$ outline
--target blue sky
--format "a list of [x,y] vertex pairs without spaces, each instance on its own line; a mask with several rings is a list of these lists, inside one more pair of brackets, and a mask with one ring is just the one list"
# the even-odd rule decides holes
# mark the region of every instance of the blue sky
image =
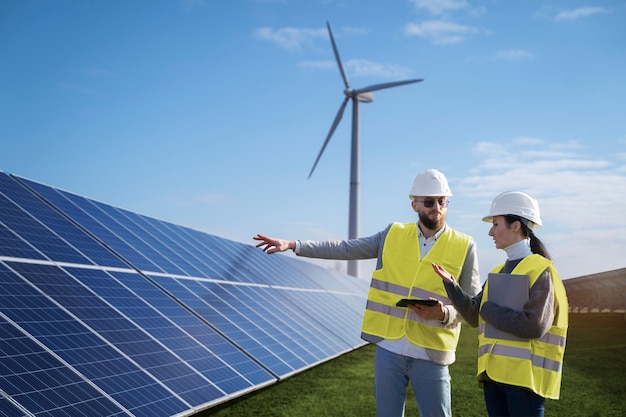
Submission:
[[[475,237],[483,276],[506,256],[487,235],[489,225],[481,221],[496,194],[514,188],[532,193],[539,201],[545,226],[536,232],[549,249],[564,279],[625,267],[626,231],[626,24],[626,1],[586,1],[342,0],[172,0],[168,1],[6,0],[0,2],[0,141],[0,169],[123,208],[249,244],[256,232],[284,238],[337,239],[347,238],[351,117],[350,105],[310,179],[308,175],[344,97],[344,88],[325,25],[329,21],[352,88],[415,78],[425,81],[375,92],[374,102],[361,104],[360,235],[374,234],[393,221],[415,221],[407,195],[415,174],[429,167],[444,171],[454,194],[448,211],[448,224]],[[369,276],[372,262],[361,264],[360,275]],[[328,268],[344,269],[344,263],[321,261]]]

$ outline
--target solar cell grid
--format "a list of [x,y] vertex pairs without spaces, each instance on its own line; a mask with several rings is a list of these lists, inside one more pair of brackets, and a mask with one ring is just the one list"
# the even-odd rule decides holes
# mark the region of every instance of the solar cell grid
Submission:
[[[277,342],[268,338],[267,334],[255,324],[254,320],[261,319],[256,316],[252,318],[243,316],[234,309],[233,305],[226,301],[217,299],[212,291],[195,280],[174,279],[159,277],[153,277],[157,282],[180,300],[197,314],[218,330],[241,349],[247,352],[257,361],[277,376],[285,375],[293,372],[294,368],[276,353],[272,348],[279,348]],[[221,285],[216,283],[211,283],[210,287]]]
[[[185,315],[198,321],[196,317],[169,298],[164,292],[157,290],[158,294],[154,292],[155,286],[133,272],[109,274],[103,271],[77,268],[66,268],[69,273],[78,279],[87,287],[94,291],[140,328],[144,330],[200,373],[207,377],[223,395],[251,387],[251,383],[232,367],[221,360],[210,350],[212,346],[228,347],[235,352],[233,346],[214,332],[212,337],[203,344],[187,331],[186,327],[179,326],[173,316],[173,309],[177,310],[177,317]],[[124,284],[134,278],[133,292]],[[162,312],[162,305],[170,304],[168,315]],[[203,323],[205,336],[211,329]],[[147,293],[152,293],[152,298],[146,297]],[[268,372],[266,380],[272,379]],[[226,381],[229,386],[223,386]]]
[[100,298],[55,266],[37,265],[11,264],[12,268],[23,274],[28,275],[29,280],[88,326],[96,331],[104,338],[137,363],[177,395],[188,402],[190,406],[198,406],[223,395],[213,384],[163,346],[161,342],[154,339],[145,331],[139,328]]
[[311,364],[323,360],[344,350],[348,347],[340,338],[328,337],[329,330],[322,325],[306,311],[306,306],[297,306],[292,299],[284,300],[282,295],[270,287],[249,287],[249,291],[252,297],[266,302],[260,304],[261,313],[275,320],[287,335],[287,338],[298,343],[311,354],[314,359],[307,363]]
[[240,267],[243,271],[247,271],[246,275],[251,280],[256,280],[270,285],[300,288],[307,289],[326,289],[320,281],[312,279],[306,274],[302,274],[288,261],[292,260],[287,256],[274,256],[270,257],[261,251],[253,247],[243,247],[239,248],[234,242],[228,242],[225,246],[224,250],[229,252],[238,253]]
[[[332,276],[330,271],[323,270],[316,265],[291,258],[286,258],[284,261],[285,264],[284,269],[289,272],[287,276],[290,282],[295,280],[294,278],[311,281],[315,282],[321,289],[331,292],[355,292],[349,285],[349,281],[355,280],[355,278],[347,278],[343,275],[340,279],[336,279],[340,276]],[[268,275],[275,274],[269,264],[266,264],[266,270]],[[315,288],[311,286],[307,288]],[[268,262],[262,259],[263,261]]]
[[195,232],[194,234],[202,246],[211,251],[211,256],[220,264],[224,266],[224,273],[221,278],[228,281],[254,283],[258,282],[258,277],[241,268],[240,250],[241,244],[232,245],[233,241],[227,239],[223,239],[206,233]]
[[[338,337],[328,337],[331,330],[320,323],[314,315],[316,309],[304,304],[298,304],[299,294],[303,291],[289,290],[277,291],[271,288],[253,286],[249,287],[235,286],[224,286],[226,290],[241,294],[238,298],[243,306],[252,306],[251,317],[258,315],[265,318],[273,328],[277,329],[277,339],[286,342],[302,358],[309,358],[306,361],[309,365],[345,350],[350,346]],[[245,316],[246,310],[242,310]]]
[[[288,291],[284,289],[277,289],[277,291],[293,299],[300,305],[307,306],[307,312],[326,328],[328,329],[329,333],[342,340],[350,346],[360,345],[364,343],[360,338],[360,328],[362,316],[335,294],[330,294],[322,292],[298,291]],[[354,331],[345,331],[350,328]]]
[[[109,398],[86,381],[71,369],[67,367],[53,355],[7,321],[4,315],[0,313],[0,357],[2,357],[2,372],[0,376],[0,387],[13,401],[34,414],[50,413],[50,415],[67,416],[93,416],[97,415],[120,416],[129,415]],[[0,412],[4,414],[5,409],[14,411],[15,407],[10,404],[2,402]]]
[[[122,267],[126,266],[119,258],[106,251],[102,251],[102,246],[81,230],[77,228],[53,208],[13,179],[3,174],[0,178],[0,189],[9,194],[12,202],[21,208],[15,212],[21,216],[15,218],[11,228],[16,231],[15,226],[30,225],[29,229],[22,227],[17,230],[30,231],[26,240],[30,242],[39,240],[43,244],[52,241],[54,235],[55,240],[63,239],[63,243],[58,246],[46,245],[48,251],[42,251],[54,260],[67,262],[86,263],[97,263],[102,265]],[[29,221],[26,212],[31,213],[38,221]],[[70,252],[68,245],[72,247]],[[67,255],[71,255],[68,259]]]
[[[240,324],[253,337],[261,344],[269,347],[273,353],[289,364],[295,370],[317,361],[305,348],[311,342],[306,340],[292,328],[287,327],[283,321],[276,320],[276,316],[267,314],[263,304],[267,303],[267,299],[253,297],[247,287],[228,285],[216,285],[206,289],[212,292],[212,304],[221,311],[229,311],[230,314],[226,313],[231,320]],[[275,309],[281,309],[283,303],[274,306]],[[207,287],[204,283],[200,283],[203,287]]]
[[[369,291],[370,283],[369,279],[358,278],[352,277],[347,277],[338,271],[330,270],[324,270],[328,275],[324,278],[327,280],[331,280],[340,281],[346,287],[348,292],[355,295],[361,295]],[[316,275],[319,274],[319,269],[317,272],[313,271],[309,272],[314,276],[318,276]],[[306,266],[302,271],[307,271]],[[363,309],[365,306],[363,303],[362,305]],[[365,299],[363,298],[360,300],[365,301]],[[362,312],[361,308],[358,310]]]
[[[127,246],[132,248],[132,251],[140,252],[144,257],[150,260],[152,265],[156,266],[155,272],[165,272],[184,275],[184,272],[173,264],[151,246],[143,239],[133,233],[105,212],[101,210],[101,207],[105,207],[106,205],[69,193],[65,192],[64,195],[105,227],[112,233],[125,242]],[[105,240],[106,236],[97,235],[104,243],[108,245],[110,241]],[[123,257],[127,256],[125,252],[118,252]],[[115,248],[117,252],[120,248]],[[146,269],[148,272],[152,269]]]
[[219,250],[220,244],[211,238],[211,236],[193,229],[187,228],[180,226],[174,226],[186,242],[189,242],[189,245],[197,249],[197,253],[200,259],[212,269],[216,272],[217,276],[211,278],[238,282],[241,280],[238,276],[238,271],[232,267],[230,260],[224,257],[223,251]]
[[[4,264],[0,264],[0,303],[3,313],[63,360],[128,409],[141,414],[155,416],[162,412],[176,413],[187,408],[177,399],[156,380],[147,374],[127,357],[101,337],[56,304],[38,289],[7,268]],[[22,268],[22,277],[29,278],[28,265]],[[30,360],[41,360],[46,357],[32,356]]]
[[62,262],[67,262],[90,263],[85,257],[39,222],[31,217],[2,194],[0,194],[0,213],[2,213],[2,223],[27,242],[44,254],[50,259]]
[[4,256],[21,258],[42,260],[47,258],[43,254],[34,248],[2,223],[0,221],[0,252]]
[[18,180],[36,192],[60,210],[77,224],[94,236],[101,242],[104,242],[108,248],[112,249],[116,253],[121,254],[126,261],[137,268],[144,270],[159,270],[159,268],[150,261],[142,254],[133,248],[108,229],[69,199],[67,197],[68,193],[27,179],[20,178]]
[[192,254],[184,249],[180,244],[171,237],[165,222],[161,221],[155,221],[149,222],[146,217],[126,210],[108,206],[107,212],[116,219],[121,217],[128,220],[127,227],[134,229],[137,233],[150,238],[150,244],[181,269],[184,270],[187,275],[197,277],[207,277],[203,271],[203,268],[196,268],[196,263]]
[[186,256],[187,261],[193,264],[195,268],[203,272],[200,276],[213,279],[227,279],[226,270],[223,266],[215,261],[212,249],[203,246],[194,236],[194,231],[190,229],[167,222],[161,221],[151,218],[145,216],[141,216],[143,220],[157,228],[175,242],[175,243]]
[[[103,203],[94,201],[88,201],[94,206],[110,219],[110,224],[114,224],[117,230],[123,229],[125,238],[130,239],[129,241],[133,247],[138,248],[150,258],[151,260],[159,265],[164,272],[176,275],[193,275],[184,269],[187,265],[186,261],[178,258],[160,241],[153,236],[124,214],[124,211]],[[98,218],[102,218],[105,216],[99,215]]]
[[[346,331],[342,328],[338,328],[336,323],[343,324],[346,320],[330,321],[328,328],[322,326],[316,318],[306,313],[293,302],[301,291],[282,291],[281,295],[269,287],[257,286],[234,285],[185,279],[173,279],[158,277],[156,281],[173,293],[241,348],[247,351],[254,349],[260,356],[254,356],[277,375],[282,376],[291,373],[296,369],[313,364],[350,349],[352,345],[344,341],[337,335]],[[358,318],[357,329],[360,324],[360,317],[358,313],[351,312],[349,316]],[[323,304],[311,310],[315,311],[327,307]],[[316,356],[322,351],[326,354],[321,357]],[[272,354],[263,354],[264,350],[269,350]],[[338,333],[330,337],[332,331]],[[317,299],[323,299],[327,294]],[[357,338],[359,333],[354,331]]]

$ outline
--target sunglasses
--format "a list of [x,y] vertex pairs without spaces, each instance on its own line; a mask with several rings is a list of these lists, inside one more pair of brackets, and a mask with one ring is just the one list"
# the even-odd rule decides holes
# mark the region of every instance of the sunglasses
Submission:
[[431,198],[427,198],[423,200],[414,200],[417,202],[421,202],[426,208],[430,208],[434,207],[435,203],[438,203],[440,207],[445,208],[449,205],[449,199],[448,201],[446,197],[441,197],[436,200]]

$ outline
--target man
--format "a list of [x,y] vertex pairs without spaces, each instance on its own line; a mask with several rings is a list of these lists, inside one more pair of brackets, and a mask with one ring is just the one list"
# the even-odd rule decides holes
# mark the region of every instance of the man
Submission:
[[[437,170],[429,169],[416,176],[409,196],[413,210],[418,214],[418,223],[392,223],[384,230],[368,237],[339,241],[308,241],[276,239],[259,234],[253,238],[261,242],[255,246],[270,254],[291,249],[299,256],[315,258],[348,260],[377,258],[377,266],[373,272],[362,327],[362,339],[376,344],[374,382],[377,417],[403,416],[408,382],[412,384],[420,415],[427,417],[451,417],[450,375],[447,366],[455,361],[455,352],[460,332],[460,316],[448,298],[441,279],[433,270],[432,263],[444,265],[467,293],[475,295],[481,290],[475,244],[471,237],[449,227],[446,223],[448,199],[452,195],[445,176]],[[402,298],[440,300],[434,305],[412,305],[400,308],[395,304]]]

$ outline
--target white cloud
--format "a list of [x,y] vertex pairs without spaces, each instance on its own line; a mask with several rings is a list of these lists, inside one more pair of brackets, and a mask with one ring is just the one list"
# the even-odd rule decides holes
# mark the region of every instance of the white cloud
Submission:
[[447,21],[437,20],[432,20],[419,23],[410,23],[405,26],[405,35],[410,36],[417,36],[427,38],[436,44],[451,44],[463,42],[468,35],[474,34],[480,32],[480,30],[476,28]]
[[594,229],[582,224],[577,228],[564,233],[553,233],[547,225],[545,230],[539,229],[538,234],[541,233],[540,238],[547,247],[560,273],[562,278],[572,278],[590,274],[624,268],[626,265],[623,260],[623,249],[626,245],[626,241],[623,235],[623,228],[607,229]]
[[459,10],[468,7],[468,2],[464,0],[411,0],[412,3],[419,9],[425,10],[432,14],[437,15],[441,14],[445,12],[455,10]]
[[350,60],[344,63],[345,68],[350,74],[354,74],[356,76],[378,76],[386,78],[404,78],[409,76],[411,71],[408,68],[396,65],[387,64],[383,64],[365,60]]
[[255,32],[255,37],[262,40],[267,40],[281,47],[291,51],[299,50],[305,45],[309,45],[316,39],[322,38],[327,39],[328,37],[328,33],[326,29],[306,29],[286,27],[288,28],[275,29],[270,27],[263,27],[257,29]]
[[[411,69],[397,65],[383,64],[366,60],[349,60],[343,63],[344,68],[349,78],[353,76],[360,77],[403,78],[408,77],[411,73]],[[327,70],[337,70],[337,63],[334,61],[303,61],[297,64],[303,68]]]
[[[624,267],[622,250],[626,245],[626,223],[623,219],[623,209],[626,205],[626,173],[618,163],[619,155],[615,155],[616,161],[605,158],[593,158],[581,141],[555,142],[534,138],[519,138],[506,145],[487,142],[478,143],[474,150],[478,159],[476,166],[471,169],[472,175],[462,179],[456,187],[460,194],[470,196],[474,200],[489,201],[503,191],[516,189],[528,192],[538,199],[544,226],[536,233],[545,243],[556,262],[562,275],[567,278]],[[483,236],[484,229],[473,225],[485,251],[491,254],[489,239]],[[499,253],[488,259],[487,264],[503,254]],[[486,213],[474,213],[474,219]]]
[[559,21],[564,20],[574,20],[591,16],[600,13],[607,13],[607,10],[601,7],[584,7],[576,9],[570,10],[566,10],[561,12],[556,15],[555,20]]

